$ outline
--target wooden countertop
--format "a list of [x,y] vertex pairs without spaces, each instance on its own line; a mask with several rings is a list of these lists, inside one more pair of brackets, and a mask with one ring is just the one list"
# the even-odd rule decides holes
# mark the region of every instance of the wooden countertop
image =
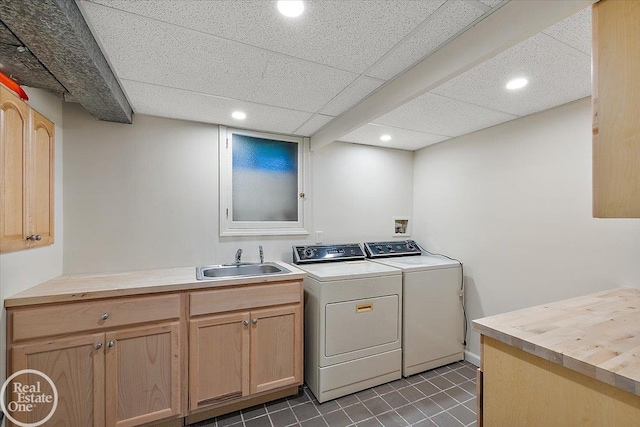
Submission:
[[4,304],[6,308],[61,302],[68,302],[113,297],[148,294],[153,293],[205,289],[226,286],[233,286],[290,280],[300,280],[306,277],[306,273],[292,265],[281,262],[275,262],[290,271],[290,273],[249,277],[221,278],[201,281],[196,280],[196,267],[186,267],[132,271],[128,272],[63,275],[45,282],[5,299]]
[[482,334],[611,385],[640,396],[640,289],[620,288],[484,318],[473,321],[473,328]]

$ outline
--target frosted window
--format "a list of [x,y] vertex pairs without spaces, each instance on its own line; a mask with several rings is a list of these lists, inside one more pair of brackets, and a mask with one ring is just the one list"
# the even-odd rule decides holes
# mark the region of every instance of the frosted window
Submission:
[[267,139],[237,134],[232,134],[232,221],[298,221],[298,143]]
[[273,134],[236,129],[229,129],[224,126],[219,126],[219,206],[220,236],[307,235],[310,215],[310,206],[308,192],[305,187],[309,172],[309,140],[297,136]]

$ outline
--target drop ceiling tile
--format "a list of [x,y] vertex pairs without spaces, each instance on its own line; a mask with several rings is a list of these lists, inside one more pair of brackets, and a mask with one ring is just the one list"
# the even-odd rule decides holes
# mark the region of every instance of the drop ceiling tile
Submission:
[[213,95],[244,100],[296,110],[315,112],[323,106],[357,78],[356,74],[317,64],[186,29],[152,20],[91,3],[83,3],[93,31],[116,73],[121,78],[200,92]]
[[482,3],[493,8],[494,7],[495,7],[504,1],[502,0],[478,0]]
[[[541,33],[505,51],[438,87],[430,92],[458,100],[520,116],[526,115],[589,96],[591,92],[591,57],[545,34]],[[505,89],[506,82],[516,77],[526,77],[529,81],[528,85],[516,92]]]
[[320,114],[315,114],[306,122],[293,132],[295,135],[310,136],[336,117]]
[[[121,80],[123,88],[136,113],[169,118],[203,122],[279,133],[290,134],[298,127],[311,117],[312,113],[290,110],[248,102],[212,96],[179,89],[163,87],[146,83],[127,80]],[[246,120],[240,121],[232,119],[230,113],[236,110],[244,111],[247,115]]]
[[374,91],[384,83],[384,81],[364,76],[361,76],[353,82],[320,110],[321,113],[338,116],[352,107]]
[[442,44],[465,28],[484,13],[478,8],[473,6],[466,1],[452,1],[438,10],[423,23],[418,30],[391,51],[381,61],[366,72],[367,75],[387,80],[392,78],[425,57],[437,50]]
[[427,93],[376,119],[373,123],[451,137],[458,136],[485,128],[517,118],[517,116],[485,108],[429,93]]
[[585,53],[591,56],[592,34],[592,18],[591,7],[587,7],[581,11],[567,18],[544,31],[548,35]]
[[[416,131],[379,125],[370,123],[340,138],[340,141],[347,142],[407,150],[413,151],[435,143],[443,141],[450,138],[443,136],[430,134]],[[392,136],[392,140],[384,142],[380,140],[380,135],[388,134]]]
[[306,1],[304,14],[295,19],[286,18],[278,13],[275,1],[252,0],[191,1],[175,0],[159,1],[95,0],[98,3],[217,36],[349,71],[359,73],[363,72],[443,4],[445,0],[416,1],[408,0],[393,0]]

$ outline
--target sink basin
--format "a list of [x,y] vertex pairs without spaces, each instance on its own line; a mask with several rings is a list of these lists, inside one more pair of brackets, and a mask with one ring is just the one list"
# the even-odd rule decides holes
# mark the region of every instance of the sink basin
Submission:
[[215,265],[196,267],[196,280],[204,280],[228,277],[245,277],[284,274],[291,272],[283,267],[275,263],[271,263],[267,262],[262,264]]

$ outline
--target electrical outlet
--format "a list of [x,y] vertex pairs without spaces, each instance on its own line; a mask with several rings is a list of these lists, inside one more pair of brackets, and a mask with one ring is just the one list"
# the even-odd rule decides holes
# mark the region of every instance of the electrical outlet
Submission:
[[315,243],[318,244],[322,244],[323,242],[323,231],[316,231],[315,234]]

